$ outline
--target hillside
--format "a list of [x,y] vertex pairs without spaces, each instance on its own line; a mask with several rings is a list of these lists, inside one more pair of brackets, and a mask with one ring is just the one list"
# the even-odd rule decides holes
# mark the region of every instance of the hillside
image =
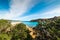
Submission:
[[34,19],[30,21],[38,21],[36,22],[41,21],[48,21],[46,20],[53,21],[59,19],[60,19],[60,16],[56,17],[56,16],[52,18],[40,19]]
[[31,20],[33,21],[37,21],[39,23],[34,27],[30,27],[26,25],[25,24],[18,21],[19,22],[14,22],[16,21],[12,22],[8,20],[2,20],[4,19],[0,20],[0,40],[60,40],[60,17],[55,17],[53,18],[45,19],[41,19]]
[[39,23],[36,27],[32,28],[34,29],[36,34],[36,38],[33,40],[60,40],[60,17],[53,17],[55,18],[46,19],[42,19],[34,20],[32,21],[37,21]]

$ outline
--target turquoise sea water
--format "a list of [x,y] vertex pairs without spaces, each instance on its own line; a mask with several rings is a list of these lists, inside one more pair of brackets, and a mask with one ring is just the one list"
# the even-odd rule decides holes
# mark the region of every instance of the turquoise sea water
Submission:
[[38,23],[39,22],[34,22],[26,21],[21,22],[24,23],[24,24],[29,26],[30,27],[35,27]]

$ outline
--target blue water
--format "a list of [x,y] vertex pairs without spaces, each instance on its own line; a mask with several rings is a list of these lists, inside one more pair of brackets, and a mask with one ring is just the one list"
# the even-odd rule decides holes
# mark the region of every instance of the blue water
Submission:
[[34,22],[26,21],[21,22],[24,23],[24,24],[29,26],[30,27],[35,27],[38,23],[39,22]]

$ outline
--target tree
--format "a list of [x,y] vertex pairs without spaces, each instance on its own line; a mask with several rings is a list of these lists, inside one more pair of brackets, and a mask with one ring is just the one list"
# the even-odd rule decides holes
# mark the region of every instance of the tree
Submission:
[[11,40],[25,40],[27,37],[27,31],[26,33],[27,30],[26,25],[22,23],[18,24],[17,24],[13,30],[12,29],[13,35]]

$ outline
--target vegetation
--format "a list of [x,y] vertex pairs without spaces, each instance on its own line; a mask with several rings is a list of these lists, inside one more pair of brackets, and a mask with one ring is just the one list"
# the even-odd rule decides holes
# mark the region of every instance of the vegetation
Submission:
[[11,22],[7,20],[0,20],[0,40],[29,40],[28,37],[32,38],[31,37],[28,33],[29,31],[28,29],[27,31],[26,25],[22,23],[18,24],[15,26],[13,27],[15,28],[9,29],[11,30],[6,32],[6,29],[11,28]]
[[14,29],[11,31],[13,32],[12,35],[13,33],[12,38],[11,40],[25,40],[26,37],[27,39],[27,34],[26,30],[27,32],[26,25],[21,23],[21,24],[16,25]]
[[[36,37],[33,39],[29,33],[31,32],[27,29],[27,28],[25,24],[22,23],[16,24],[12,29],[11,22],[12,21],[6,20],[1,19],[0,22],[0,40],[60,40],[60,18],[58,17],[59,18],[55,17],[55,18],[45,19],[41,20],[37,20],[37,21],[39,24],[35,27],[32,29],[35,31]],[[9,28],[10,28],[10,31],[6,30]]]
[[60,18],[57,19],[52,20],[48,19],[50,20],[47,19],[41,22],[42,21],[38,21],[39,24],[34,28],[38,30],[37,31],[39,30],[41,32],[38,32],[37,36],[38,34],[41,35],[36,37],[36,40],[60,40]]
[[7,28],[11,26],[10,22],[11,23],[10,21],[1,19],[0,22],[0,33],[5,31]]

